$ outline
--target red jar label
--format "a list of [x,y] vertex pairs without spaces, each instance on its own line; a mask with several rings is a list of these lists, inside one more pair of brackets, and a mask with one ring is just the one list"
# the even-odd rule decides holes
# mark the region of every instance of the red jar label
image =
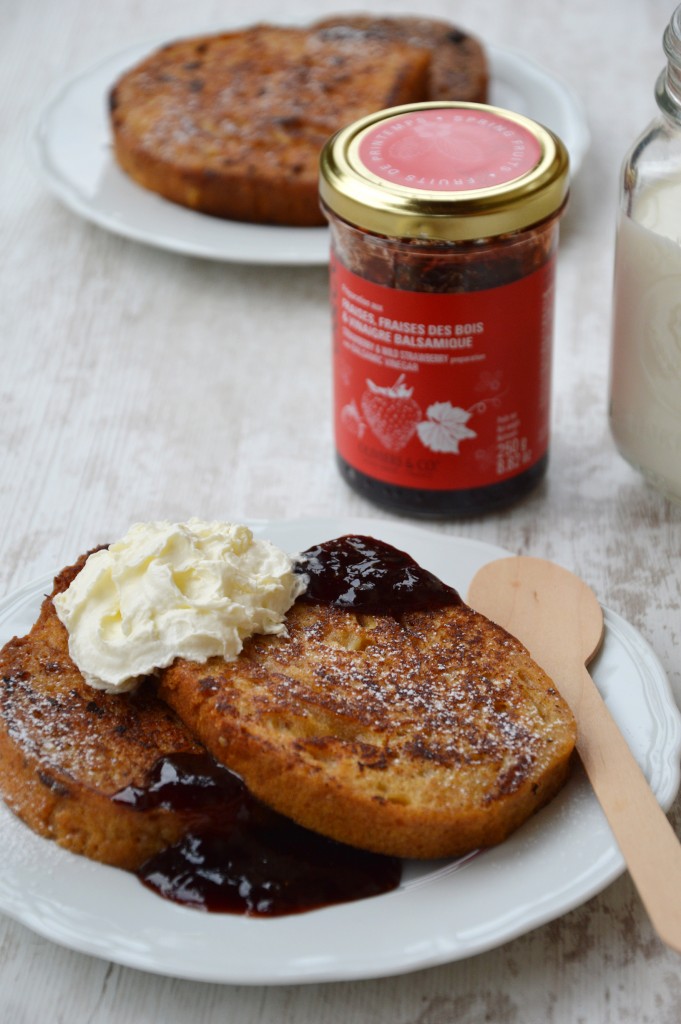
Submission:
[[355,469],[376,480],[406,487],[436,490],[463,490],[499,483],[527,470],[542,458],[548,449],[550,402],[554,259],[521,280],[491,289],[467,293],[429,293],[398,290],[369,282],[348,270],[332,252],[331,289],[334,330],[335,431],[338,454]]

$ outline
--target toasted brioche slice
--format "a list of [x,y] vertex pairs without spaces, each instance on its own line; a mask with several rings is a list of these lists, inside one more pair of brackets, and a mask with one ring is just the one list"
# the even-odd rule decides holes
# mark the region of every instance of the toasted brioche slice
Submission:
[[327,38],[347,38],[397,41],[428,50],[431,54],[426,94],[422,99],[435,100],[453,100],[483,103],[488,100],[489,71],[485,49],[479,40],[446,21],[414,16],[376,17],[370,15],[351,14],[327,17],[316,23],[313,28],[325,34]]
[[72,851],[109,864],[133,870],[154,853],[178,839],[187,828],[188,813],[159,808],[143,812],[111,799],[116,792],[130,786],[144,786],[159,758],[178,753],[199,753],[203,751],[167,706],[144,687],[133,695],[111,695],[90,689],[68,655],[68,636],[53,607],[52,596],[66,589],[83,564],[85,558],[56,577],[53,593],[43,601],[39,618],[27,637],[11,639],[0,653],[0,791],[7,805],[33,830]]
[[205,666],[180,660],[163,673],[159,692],[216,758],[241,775],[251,791],[264,802],[302,825],[338,840],[385,854],[411,858],[446,858],[500,842],[557,792],[566,779],[576,734],[572,714],[549,680],[518,641],[464,604],[398,615],[367,615],[299,601],[287,614],[288,637],[252,637],[235,663],[212,658]]
[[365,38],[326,38],[324,34],[305,29],[262,24],[239,31],[184,40],[165,46],[122,76],[111,92],[110,103],[115,155],[120,166],[138,183],[172,201],[212,215],[253,222],[306,226],[325,223],[318,204],[318,160],[326,139],[344,125],[375,110],[425,97],[430,57],[428,51],[397,40]]

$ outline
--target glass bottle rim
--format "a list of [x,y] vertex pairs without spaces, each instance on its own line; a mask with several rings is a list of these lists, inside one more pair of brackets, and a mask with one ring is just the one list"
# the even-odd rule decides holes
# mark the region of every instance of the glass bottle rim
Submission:
[[663,45],[664,51],[668,59],[681,67],[681,4],[675,10],[672,15],[664,33],[663,40]]
[[655,95],[658,106],[662,112],[676,122],[681,121],[681,4],[673,13],[663,35],[663,49],[667,59],[667,64],[658,77],[655,89]]

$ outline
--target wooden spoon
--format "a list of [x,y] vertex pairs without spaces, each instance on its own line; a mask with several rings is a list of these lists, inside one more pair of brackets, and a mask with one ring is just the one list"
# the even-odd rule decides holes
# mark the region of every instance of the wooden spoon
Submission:
[[518,638],[555,683],[576,717],[578,735],[577,748],[592,787],[614,834],[634,882],[655,929],[666,944],[681,953],[681,845],[585,667],[599,648],[603,633],[603,612],[592,590],[575,575],[549,561],[528,557],[509,557],[487,564],[474,577],[466,597],[470,605]]

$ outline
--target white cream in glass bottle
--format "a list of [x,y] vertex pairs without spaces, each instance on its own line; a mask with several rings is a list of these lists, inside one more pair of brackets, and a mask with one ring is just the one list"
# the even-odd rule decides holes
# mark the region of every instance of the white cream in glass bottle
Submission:
[[663,38],[668,64],[658,80],[655,96],[661,112],[630,150],[624,161],[616,247],[610,399],[610,427],[619,451],[652,484],[673,500],[681,501],[681,5],[674,13]]

